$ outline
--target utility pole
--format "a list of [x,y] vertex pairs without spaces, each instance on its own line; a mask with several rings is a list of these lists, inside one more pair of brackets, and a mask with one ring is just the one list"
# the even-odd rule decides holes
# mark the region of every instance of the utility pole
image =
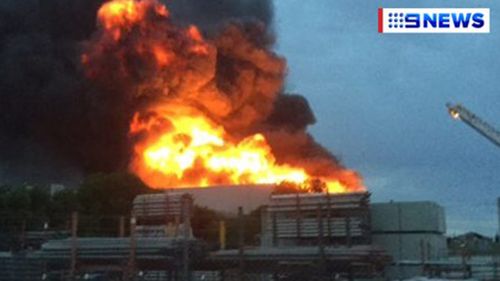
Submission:
[[77,241],[78,221],[78,213],[73,211],[71,221],[71,261],[70,276],[70,280],[75,280],[76,275],[77,259]]

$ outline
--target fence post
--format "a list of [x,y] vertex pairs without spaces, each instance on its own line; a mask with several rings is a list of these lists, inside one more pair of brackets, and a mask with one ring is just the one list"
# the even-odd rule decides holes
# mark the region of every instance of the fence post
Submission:
[[135,215],[132,215],[131,219],[130,220],[130,251],[128,265],[124,275],[124,280],[130,280],[134,278],[135,271],[136,249],[137,245],[136,236],[136,227],[137,221]]
[[272,246],[274,247],[278,246],[277,227],[277,216],[275,211],[274,210],[271,214],[272,222]]
[[238,246],[239,266],[239,274],[238,279],[239,281],[243,281],[244,273],[244,225],[244,218],[243,209],[242,207],[238,207]]
[[225,222],[224,220],[220,220],[219,225],[219,243],[221,251],[226,249],[226,227]]
[[184,281],[190,281],[190,270],[189,265],[190,261],[189,252],[189,245],[191,226],[190,227],[191,205],[191,198],[186,193],[182,198],[182,221],[183,227],[182,231],[183,241],[183,277],[182,275]]
[[421,272],[422,276],[426,276],[425,259],[426,256],[425,251],[425,243],[423,239],[421,239],[420,242],[420,250],[421,268]]
[[493,263],[493,280],[500,280],[499,276],[498,275],[498,264],[499,264],[497,260],[495,259]]
[[327,191],[326,195],[327,197],[327,212],[326,216],[327,220],[327,232],[328,242],[330,245],[332,238],[331,219],[331,197],[329,192]]
[[347,246],[350,248],[352,246],[352,242],[351,225],[351,219],[348,215],[345,220],[346,224],[346,238]]
[[22,222],[21,229],[20,246],[20,250],[23,251],[25,247],[26,243],[26,228],[27,222],[26,224],[26,219],[23,219]]
[[465,245],[463,249],[462,256],[461,255],[462,260],[463,272],[463,279],[466,279],[468,274],[467,272],[468,270],[467,266],[468,267],[466,259],[467,257],[467,245]]
[[296,198],[296,235],[299,242],[300,240],[302,235],[301,234],[302,229],[301,224],[302,226],[302,220],[301,215],[302,217],[301,211],[301,207],[300,198],[298,190],[297,189]]
[[326,263],[325,248],[323,239],[324,233],[322,209],[322,204],[318,204],[317,211],[318,234],[318,244],[320,260],[320,270],[322,274],[326,273]]
[[77,241],[78,221],[78,215],[77,211],[72,213],[71,222],[71,259],[70,276],[70,280],[75,280],[76,267],[77,263]]
[[125,235],[125,218],[124,216],[120,216],[119,221],[119,237],[124,237]]

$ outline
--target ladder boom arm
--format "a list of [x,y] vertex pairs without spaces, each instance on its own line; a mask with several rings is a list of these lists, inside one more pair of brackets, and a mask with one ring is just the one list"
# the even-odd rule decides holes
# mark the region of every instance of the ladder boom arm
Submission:
[[495,144],[500,147],[500,132],[493,127],[460,104],[452,105],[448,103],[446,105],[451,116],[455,119],[461,120],[485,137]]

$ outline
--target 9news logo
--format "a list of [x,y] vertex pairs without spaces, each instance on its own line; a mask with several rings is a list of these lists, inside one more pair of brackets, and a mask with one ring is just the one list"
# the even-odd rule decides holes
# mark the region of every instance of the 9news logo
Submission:
[[378,32],[381,33],[490,33],[490,12],[489,8],[378,8]]

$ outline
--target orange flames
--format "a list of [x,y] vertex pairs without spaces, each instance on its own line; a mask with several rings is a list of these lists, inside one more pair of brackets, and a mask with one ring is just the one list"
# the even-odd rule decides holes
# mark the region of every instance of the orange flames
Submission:
[[169,13],[165,6],[150,0],[137,1],[129,0],[115,0],[103,4],[98,12],[98,18],[107,30],[125,28],[130,27],[139,22],[143,21],[152,6],[157,15],[168,17]]
[[[232,140],[226,133],[223,127],[213,122],[201,113],[180,106],[173,111],[156,109],[161,115],[148,118],[142,121],[137,113],[134,117],[130,129],[131,133],[144,132],[150,136],[142,143],[135,147],[135,158],[131,166],[132,170],[142,177],[145,182],[154,187],[181,186],[207,186],[217,184],[266,184],[279,183],[285,181],[297,183],[301,183],[311,178],[303,169],[284,164],[277,164],[270,147],[262,134],[255,134],[238,141]],[[337,179],[324,179],[330,192],[342,192],[348,190]],[[157,136],[152,132],[160,127],[164,128],[161,133]]]
[[[350,170],[342,170],[334,174],[319,177],[310,175],[304,167],[279,162],[273,154],[273,150],[263,133],[254,133],[237,137],[230,134],[219,119],[229,115],[231,99],[221,98],[220,89],[206,78],[214,75],[216,65],[215,60],[217,49],[212,43],[204,39],[197,27],[193,25],[174,33],[161,40],[150,38],[156,30],[147,23],[148,17],[158,17],[169,20],[169,12],[165,6],[154,0],[114,0],[103,4],[98,13],[98,18],[106,37],[118,42],[135,29],[144,37],[131,46],[139,56],[153,58],[158,77],[147,81],[139,88],[160,93],[158,99],[137,111],[130,124],[130,133],[135,143],[130,169],[149,185],[156,188],[187,186],[203,186],[227,184],[272,184],[286,181],[299,184],[317,177],[326,184],[328,191],[333,193],[359,190],[364,189],[357,175]],[[261,51],[248,50],[259,60],[259,64],[265,67],[265,61],[268,57],[275,59]],[[100,55],[90,52],[82,55],[82,63],[87,64]],[[210,112],[197,104],[216,109]],[[242,112],[249,112],[252,116],[257,114],[247,108]],[[261,87],[268,91],[277,92],[271,87]],[[171,31],[170,21],[164,29]],[[279,66],[273,68],[281,71],[283,67]],[[197,67],[190,67],[194,60]],[[101,52],[103,48],[96,48],[97,52]],[[233,114],[233,119],[241,115]],[[239,120],[232,120],[236,125]],[[187,86],[181,86],[184,81]]]

